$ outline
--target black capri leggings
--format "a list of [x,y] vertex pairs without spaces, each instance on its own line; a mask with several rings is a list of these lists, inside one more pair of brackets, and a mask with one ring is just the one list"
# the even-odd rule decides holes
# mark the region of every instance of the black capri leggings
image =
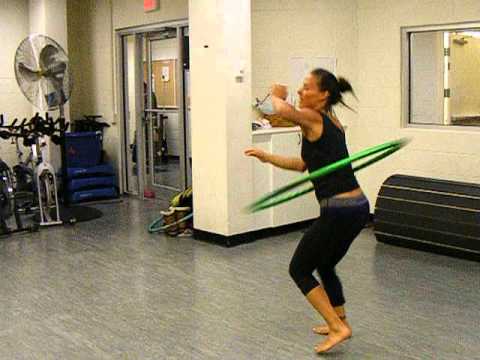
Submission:
[[299,243],[290,263],[289,272],[291,276],[304,295],[320,284],[313,275],[314,270],[317,270],[327,294],[333,307],[340,306],[345,303],[341,282],[335,271],[335,266],[344,256],[355,238],[364,227],[369,218],[369,203],[366,197],[362,195],[354,198],[330,198],[321,201],[321,215],[306,232]]

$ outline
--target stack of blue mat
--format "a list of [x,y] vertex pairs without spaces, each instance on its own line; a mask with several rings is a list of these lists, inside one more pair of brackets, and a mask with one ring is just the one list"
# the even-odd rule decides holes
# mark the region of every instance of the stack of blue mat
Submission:
[[66,133],[65,144],[66,171],[68,183],[67,187],[68,191],[69,202],[73,203],[114,198],[118,197],[118,191],[116,179],[113,166],[106,163],[101,163],[102,157],[102,136],[101,132],[73,132],[71,133]]

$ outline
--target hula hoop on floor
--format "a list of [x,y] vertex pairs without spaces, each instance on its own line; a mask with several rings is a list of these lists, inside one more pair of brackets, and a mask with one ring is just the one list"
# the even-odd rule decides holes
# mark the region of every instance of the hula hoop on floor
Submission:
[[352,168],[354,172],[358,171],[376,162],[381,160],[397,151],[407,144],[409,140],[405,138],[397,140],[391,141],[375,146],[369,148],[316,170],[310,174],[303,176],[284,186],[262,197],[248,206],[247,211],[253,213],[286,202],[310,192],[314,190],[313,184],[301,190],[288,192],[288,191],[314,179],[326,176],[359,160],[378,154],[378,155]]
[[[155,220],[149,225],[148,232],[151,233],[155,233],[159,232],[164,231],[169,228],[182,222],[190,219],[193,217],[193,213],[191,213],[186,216],[173,223],[166,225],[162,225],[164,224],[163,220],[163,216]],[[159,227],[159,224],[163,224],[161,225]]]

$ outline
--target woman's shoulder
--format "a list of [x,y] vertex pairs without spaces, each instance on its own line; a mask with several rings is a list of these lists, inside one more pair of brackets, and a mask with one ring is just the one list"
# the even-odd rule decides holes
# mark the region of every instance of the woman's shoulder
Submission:
[[304,108],[297,110],[299,111],[306,117],[310,120],[316,122],[322,122],[324,118],[323,117],[323,113],[321,113],[315,110],[308,108]]
[[338,118],[333,114],[328,114],[322,113],[322,114],[324,121],[325,122],[329,123],[336,127],[336,128],[344,133],[345,133],[345,130],[342,124]]

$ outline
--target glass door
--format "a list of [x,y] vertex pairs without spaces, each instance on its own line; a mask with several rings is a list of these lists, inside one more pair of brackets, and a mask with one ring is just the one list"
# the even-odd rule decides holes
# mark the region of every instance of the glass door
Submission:
[[179,41],[179,29],[166,27],[160,31],[146,34],[146,48],[144,68],[144,73],[146,88],[146,112],[148,126],[147,130],[148,174],[148,184],[154,188],[178,192],[185,188],[186,184],[185,153],[186,138],[185,133],[183,80],[181,43]]
[[143,103],[141,95],[143,91],[142,63],[139,59],[138,54],[141,53],[143,45],[143,37],[134,34],[130,35],[122,36],[123,80],[123,94],[124,142],[125,155],[124,159],[125,177],[125,192],[131,194],[136,195],[143,194],[144,186],[145,161],[144,156],[145,152],[144,147],[145,143],[143,130],[142,126],[143,122]]
[[124,139],[125,158],[124,169],[126,192],[143,196],[153,195],[161,199],[169,199],[176,193],[191,185],[191,168],[192,158],[190,148],[188,80],[188,37],[187,27],[183,26],[169,27],[165,26],[152,31],[122,35],[122,59]]
[[186,154],[185,158],[186,178],[186,183],[187,187],[192,186],[192,160],[191,137],[191,127],[190,84],[190,66],[189,43],[189,28],[184,26],[181,30],[182,56],[183,62],[183,90],[184,94],[183,101],[184,116],[185,122],[185,148]]

